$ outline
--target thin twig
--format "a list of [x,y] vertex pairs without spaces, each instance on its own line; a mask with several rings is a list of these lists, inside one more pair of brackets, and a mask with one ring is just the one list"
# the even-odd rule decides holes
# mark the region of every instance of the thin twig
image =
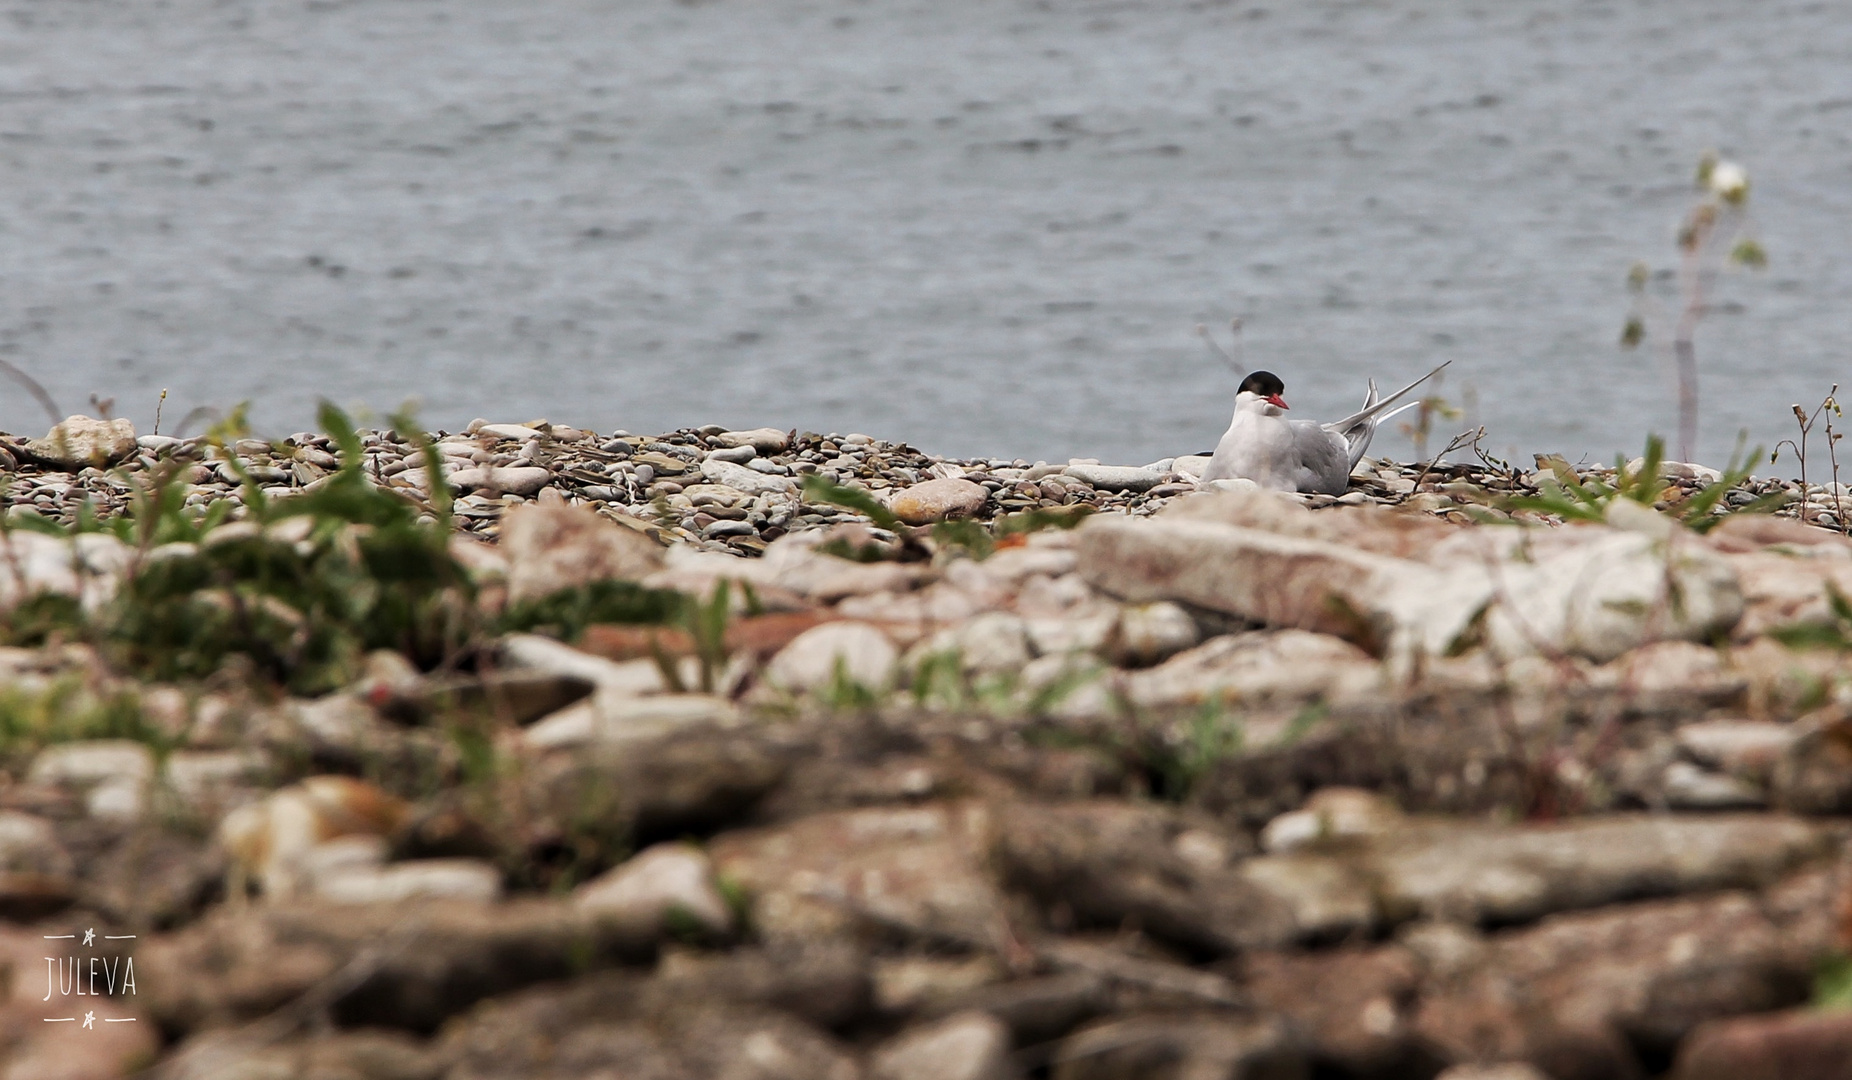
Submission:
[[1485,428],[1482,426],[1476,429],[1464,432],[1454,437],[1440,453],[1426,463],[1416,480],[1414,490],[1418,493],[1421,484],[1433,469],[1450,453],[1468,446],[1476,445],[1486,434]]
[[1196,324],[1196,332],[1215,355],[1232,369],[1238,378],[1245,378],[1246,372],[1240,356],[1244,353],[1242,335],[1243,320],[1237,317],[1230,320],[1230,326],[1233,336],[1233,353],[1223,350],[1213,339],[1204,324]]
[[4,359],[0,359],[0,369],[9,374],[29,391],[46,411],[54,426],[63,420],[63,413],[42,385],[21,369]]
[[175,437],[184,437],[185,433],[197,419],[208,419],[216,423],[223,419],[223,412],[211,406],[202,405],[188,412],[182,419],[179,425],[175,430]]

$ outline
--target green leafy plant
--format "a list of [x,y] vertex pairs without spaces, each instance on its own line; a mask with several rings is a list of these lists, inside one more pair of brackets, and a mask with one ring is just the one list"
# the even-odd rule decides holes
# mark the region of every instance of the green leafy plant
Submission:
[[589,625],[604,623],[660,625],[675,621],[681,614],[684,597],[676,591],[651,589],[634,582],[613,580],[601,580],[510,605],[497,620],[496,627],[501,632],[537,632],[569,642],[577,642]]
[[829,681],[818,692],[818,698],[825,707],[833,711],[850,712],[870,712],[880,705],[881,695],[878,689],[863,684],[850,673],[845,658],[837,656]]
[[1811,1003],[1815,1008],[1830,1009],[1852,1009],[1852,956],[1837,954],[1821,963],[1815,973]]
[[1775,628],[1768,634],[1786,646],[1804,648],[1830,648],[1852,652],[1852,602],[1829,580],[1824,586],[1832,621],[1824,624],[1801,624]]
[[151,722],[136,691],[97,684],[74,672],[35,686],[17,684],[0,687],[0,765],[23,768],[32,755],[46,746],[64,742],[103,739],[122,739],[143,743],[162,756],[175,747],[175,738]]
[[1204,700],[1190,719],[1179,741],[1165,743],[1148,752],[1148,765],[1154,775],[1157,794],[1167,799],[1181,801],[1187,798],[1215,765],[1228,758],[1240,755],[1245,747],[1245,726],[1239,718],[1230,715],[1223,697],[1218,693]]
[[[1559,455],[1540,459],[1552,474],[1539,482],[1540,495],[1504,499],[1504,509],[1536,511],[1560,516],[1566,520],[1604,522],[1609,505],[1616,499],[1627,499],[1649,507],[1657,507],[1670,486],[1660,472],[1664,459],[1664,440],[1656,435],[1648,437],[1640,468],[1634,469],[1623,459],[1617,461],[1612,482],[1593,474],[1581,474]],[[1704,533],[1721,521],[1725,513],[1720,507],[1725,496],[1749,479],[1753,462],[1763,453],[1759,447],[1744,457],[1740,446],[1720,478],[1703,486],[1689,498],[1667,507],[1674,517],[1693,530]],[[1766,495],[1730,513],[1770,512],[1787,500],[1784,494]]]
[[[347,415],[324,402],[319,421],[340,448],[340,468],[313,489],[284,498],[270,498],[231,449],[242,428],[241,409],[216,427],[206,440],[240,484],[239,496],[204,509],[188,508],[180,461],[157,469],[130,498],[129,513],[103,526],[86,517],[60,534],[105,526],[136,549],[136,558],[112,600],[93,614],[43,601],[24,624],[9,621],[8,639],[42,639],[55,631],[94,642],[115,664],[150,677],[175,681],[209,676],[234,655],[246,657],[258,674],[297,693],[315,694],[351,682],[368,650],[393,648],[427,669],[459,661],[482,633],[470,577],[449,553],[449,497],[444,484],[435,482],[427,506],[369,482],[363,473],[364,449]],[[416,436],[429,477],[442,477],[441,462],[427,437]]]
[[832,483],[824,477],[812,474],[804,477],[802,493],[805,501],[841,506],[863,515],[877,526],[898,533],[907,528],[889,508],[882,504],[864,489]]

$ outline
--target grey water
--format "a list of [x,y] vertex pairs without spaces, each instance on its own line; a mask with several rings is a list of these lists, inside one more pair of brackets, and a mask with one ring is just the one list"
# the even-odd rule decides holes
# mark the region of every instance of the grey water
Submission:
[[[1489,451],[1609,458],[1677,425],[1666,353],[1618,349],[1632,263],[1670,268],[1698,157],[1712,148],[1750,169],[1752,223],[1770,266],[1721,276],[1696,340],[1704,394],[1699,459],[1727,458],[1739,431],[1768,446],[1793,426],[1788,409],[1852,378],[1852,12],[1835,0],[1124,0],[710,0],[8,0],[0,5],[0,357],[38,377],[65,411],[89,411],[93,393],[149,431],[162,388],[166,431],[193,408],[249,402],[254,426],[275,436],[310,426],[319,397],[381,416],[412,399],[428,425],[456,428],[475,416],[651,431],[708,423],[870,433],[953,455],[1140,462],[1214,445],[1237,383],[1192,331],[1244,317],[1246,362],[1281,373],[1297,417],[1331,418],[1353,410],[1369,377],[1393,386],[1452,359],[1441,393],[1468,413],[1436,424],[1435,439],[1483,422]],[[32,397],[0,379],[0,428],[37,434],[48,422]],[[1378,452],[1411,454],[1407,436],[1385,430]]]

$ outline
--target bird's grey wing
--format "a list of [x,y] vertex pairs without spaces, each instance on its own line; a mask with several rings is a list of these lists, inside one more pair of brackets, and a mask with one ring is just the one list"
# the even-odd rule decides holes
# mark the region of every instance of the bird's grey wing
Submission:
[[1294,447],[1300,466],[1296,488],[1303,493],[1344,494],[1348,487],[1350,464],[1347,443],[1343,437],[1312,421],[1297,421],[1292,424]]
[[1331,425],[1326,425],[1327,430],[1331,430],[1346,442],[1348,470],[1354,470],[1357,464],[1367,452],[1379,423],[1385,417],[1394,413],[1378,415],[1373,409],[1381,399],[1374,380],[1370,379],[1367,384],[1367,390],[1362,412],[1367,417],[1344,428],[1335,428]]
[[1326,429],[1342,434],[1356,424],[1380,416],[1384,411],[1448,366],[1452,362],[1447,360],[1420,378],[1385,398],[1376,401],[1357,413],[1339,420],[1323,424]]

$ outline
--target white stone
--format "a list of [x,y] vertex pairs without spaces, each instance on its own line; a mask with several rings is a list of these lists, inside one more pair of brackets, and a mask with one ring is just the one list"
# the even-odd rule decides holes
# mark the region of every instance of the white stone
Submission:
[[1022,706],[1038,708],[1041,713],[1058,719],[1081,720],[1102,719],[1118,715],[1121,706],[1109,679],[1109,670],[1088,653],[1066,653],[1041,656],[1025,665],[1019,675],[1018,693]]
[[1082,481],[1098,490],[1144,492],[1162,482],[1164,473],[1137,467],[1090,464],[1071,464],[1064,471],[1065,475]]
[[995,957],[982,953],[974,955],[957,957],[906,955],[876,957],[871,960],[869,973],[873,1000],[877,1008],[887,1013],[906,1014],[929,1010],[944,1001],[958,998],[1005,978],[1004,968]]
[[598,730],[598,713],[592,702],[587,700],[562,708],[522,730],[520,737],[522,744],[533,750],[553,750],[587,745],[596,738]]
[[739,710],[723,696],[691,693],[639,697],[601,692],[592,698],[561,709],[527,728],[521,734],[523,744],[535,750],[553,750],[596,743],[607,744],[662,737],[684,729],[716,725],[726,728],[740,722]]
[[467,859],[427,859],[402,862],[375,869],[357,868],[325,875],[315,883],[315,891],[321,897],[339,903],[394,903],[423,898],[438,898],[489,902],[499,898],[502,891],[501,875],[495,867],[483,861]]
[[154,757],[147,745],[129,740],[91,740],[54,745],[42,750],[34,760],[28,775],[34,782],[86,786],[110,780],[130,780],[144,784],[154,776]]
[[896,648],[880,630],[870,624],[853,621],[836,621],[813,627],[797,637],[774,657],[767,669],[767,679],[772,685],[791,693],[813,692],[828,687],[840,672],[852,682],[879,694],[892,686],[900,657]]
[[1260,840],[1263,850],[1273,854],[1285,854],[1330,841],[1383,835],[1392,831],[1403,822],[1402,815],[1394,806],[1373,792],[1347,788],[1324,788],[1315,793],[1302,808],[1275,816],[1262,830]]
[[140,820],[146,808],[147,786],[146,781],[125,777],[117,777],[100,782],[88,791],[85,798],[86,813],[92,818],[122,822]]
[[787,477],[766,475],[746,466],[710,457],[700,464],[700,474],[713,482],[750,494],[778,493],[791,493],[797,490],[796,484]]
[[0,810],[0,862],[4,860],[13,853],[25,849],[52,847],[56,845],[56,834],[50,822],[37,816],[9,810]]
[[1180,605],[1167,601],[1125,606],[1119,611],[1116,659],[1138,666],[1154,665],[1198,644],[1201,635],[1195,621]]
[[1078,555],[1070,548],[1025,545],[996,552],[982,564],[988,576],[1017,583],[1032,575],[1039,575],[1051,578],[1059,578],[1074,572]]
[[1237,477],[1212,480],[1206,482],[1206,486],[1218,491],[1229,492],[1252,493],[1264,491],[1259,484],[1250,479]]
[[1355,646],[1337,637],[1296,630],[1265,630],[1216,637],[1151,669],[1132,672],[1125,678],[1125,693],[1140,708],[1191,706],[1215,702],[1228,706],[1288,703],[1317,699],[1333,702],[1356,700],[1377,693],[1383,682],[1382,666]]
[[500,644],[501,660],[509,666],[540,671],[548,674],[586,679],[604,691],[623,696],[645,695],[663,692],[666,688],[660,667],[652,660],[614,661],[590,654],[553,639],[534,634],[516,633],[503,638]]
[[592,702],[595,713],[597,738],[605,742],[660,736],[681,729],[711,725],[732,726],[740,720],[739,710],[724,697],[716,694],[680,693],[630,698],[612,695],[595,697]]
[[1538,645],[1604,662],[1652,639],[1706,640],[1733,627],[1744,611],[1743,595],[1734,570],[1724,558],[1682,531],[1666,540],[1635,532],[1592,533],[1585,541],[1530,563],[1503,564],[1495,602],[1487,612],[1485,626],[1488,643],[1508,657],[1538,651]]
[[205,807],[263,776],[268,764],[263,754],[254,750],[226,750],[222,751],[176,751],[169,754],[161,769],[164,784],[184,803],[195,808]]
[[749,446],[760,453],[768,454],[782,451],[788,447],[789,437],[786,432],[773,428],[764,427],[750,430],[724,432],[718,435],[710,437],[710,442],[723,447]]
[[327,748],[359,749],[369,742],[382,722],[378,712],[356,694],[343,691],[312,700],[292,700],[285,703],[285,714],[314,745]]
[[71,468],[89,465],[102,466],[126,458],[138,449],[134,427],[126,418],[103,420],[74,414],[53,426],[44,438],[32,440],[25,445],[25,452],[34,458]]
[[376,870],[386,864],[389,854],[389,844],[385,836],[362,834],[337,837],[314,845],[300,854],[298,866],[304,876],[311,884],[311,888],[319,888],[319,882],[327,877],[355,870]]
[[1119,613],[1115,608],[1107,607],[1102,610],[1083,611],[1068,615],[1025,619],[1024,623],[1030,645],[1036,654],[1042,656],[1078,652],[1104,655],[1112,641],[1119,624]]
[[502,439],[511,439],[525,442],[539,437],[540,433],[537,429],[513,424],[484,424],[474,429],[473,434],[486,435]]
[[1759,808],[1767,804],[1766,795],[1754,786],[1735,777],[1706,770],[1689,762],[1676,761],[1667,766],[1662,776],[1662,790],[1667,806],[1675,809],[1714,810]]
[[511,508],[502,519],[499,548],[508,565],[509,598],[513,601],[539,599],[561,591],[607,580],[640,581],[664,565],[663,546],[647,537],[584,508],[559,505],[536,505]]
[[452,484],[465,492],[483,489],[526,497],[535,495],[553,479],[551,471],[540,466],[511,466],[507,467],[479,467],[460,470],[450,475],[449,479]]
[[1731,772],[1766,772],[1785,756],[1804,730],[1792,724],[1772,721],[1740,720],[1710,720],[1684,725],[1677,730],[1677,740],[1681,749],[1701,763]]
[[42,594],[55,594],[77,598],[86,611],[94,611],[114,596],[117,584],[135,556],[135,550],[107,533],[85,533],[70,539],[16,529],[0,534],[0,611],[5,611],[25,599]]
[[1681,530],[1679,523],[1674,519],[1632,499],[1618,497],[1611,500],[1604,513],[1604,521],[1609,527],[1638,533],[1663,541],[1668,539]]
[[904,1032],[876,1049],[871,1059],[872,1080],[1003,1080],[1014,1075],[1009,1058],[1010,1032],[1003,1022],[986,1012],[968,1011]]
[[574,905],[639,935],[658,933],[677,912],[711,934],[723,935],[732,931],[733,914],[715,883],[712,865],[706,853],[694,845],[676,842],[655,845],[574,891]]
[[[1733,627],[1745,608],[1742,593],[1730,562],[1681,529],[1665,539],[1633,531],[1587,527],[1553,530],[1458,530],[1421,548],[1418,559],[1381,554],[1358,542],[1382,532],[1382,547],[1392,550],[1396,536],[1386,519],[1341,542],[1215,520],[1218,508],[1258,506],[1253,497],[1235,504],[1225,495],[1185,501],[1157,518],[1141,520],[1099,514],[1079,528],[1080,572],[1095,586],[1128,600],[1179,600],[1266,623],[1342,635],[1404,663],[1417,654],[1447,655],[1474,633],[1504,657],[1566,652],[1604,662],[1651,640],[1704,641]],[[1274,512],[1256,524],[1299,529],[1314,518]]]
[[1199,481],[1213,457],[1202,455],[1186,455],[1176,457],[1170,464],[1169,469],[1174,472],[1190,479]]
[[1024,620],[1010,613],[993,611],[979,614],[959,626],[935,635],[930,649],[936,652],[957,651],[965,671],[973,673],[989,673],[1020,670],[1031,658]]

